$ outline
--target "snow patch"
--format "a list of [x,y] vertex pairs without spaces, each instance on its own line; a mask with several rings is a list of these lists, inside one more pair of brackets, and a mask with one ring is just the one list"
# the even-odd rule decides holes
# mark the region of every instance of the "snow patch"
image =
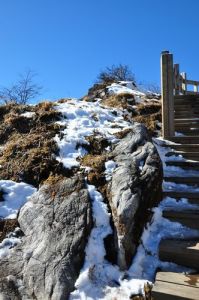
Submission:
[[62,162],[65,167],[69,169],[79,166],[79,162],[77,159],[84,156],[87,152],[84,147],[84,146],[89,144],[85,137],[87,137],[95,134],[95,136],[102,136],[112,143],[115,143],[119,140],[113,135],[117,132],[132,126],[130,122],[125,121],[122,115],[122,111],[118,111],[116,116],[113,109],[105,108],[101,106],[100,101],[94,102],[88,102],[72,99],[65,103],[59,104],[55,108],[62,113],[63,119],[57,123],[65,126],[65,128],[61,133],[61,138],[60,135],[56,135],[55,140],[57,142],[59,149],[59,155],[57,158],[58,161]]
[[110,161],[105,162],[105,170],[106,180],[109,181],[111,180],[112,176],[112,174],[117,165],[113,160],[108,160]]
[[3,191],[3,195],[4,201],[0,202],[0,218],[3,218],[12,219],[16,218],[18,211],[32,195],[35,191],[36,193],[36,188],[28,184],[21,182],[22,183],[17,183],[13,181],[9,180],[0,180],[0,189]]
[[36,115],[35,112],[26,112],[19,115],[22,116],[23,116],[27,118],[31,118]]

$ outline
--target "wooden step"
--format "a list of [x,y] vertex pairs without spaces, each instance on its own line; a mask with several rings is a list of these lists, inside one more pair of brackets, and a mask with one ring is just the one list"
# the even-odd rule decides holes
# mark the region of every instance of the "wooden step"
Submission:
[[156,280],[154,286],[152,290],[152,296],[154,300],[197,300],[199,299],[198,294],[199,296],[199,274],[190,274],[190,275],[171,272],[158,272],[156,276]]
[[199,153],[197,152],[191,152],[175,151],[171,151],[167,153],[166,156],[169,157],[175,156],[179,156],[179,155],[186,159],[191,160],[199,161]]
[[197,161],[192,161],[194,162],[188,161],[182,161],[168,160],[170,161],[166,161],[165,164],[168,166],[175,166],[180,167],[184,169],[192,169],[198,171],[199,169],[199,162]]
[[186,118],[182,118],[177,120],[174,120],[179,123],[182,122],[198,122],[199,121],[199,117],[190,118],[184,117]]
[[190,203],[195,204],[199,204],[199,191],[198,193],[196,192],[192,192],[176,191],[164,191],[163,193],[163,197],[170,197],[176,199],[180,199],[184,198],[188,200]]
[[167,145],[165,146],[164,144],[164,147],[169,147],[173,149],[186,152],[192,152],[190,153],[197,152],[199,153],[199,144],[174,144],[172,145]]
[[193,129],[189,129],[184,128],[180,129],[176,129],[176,132],[180,133],[186,136],[191,136],[195,135],[199,136],[199,129],[197,128]]
[[173,176],[164,176],[164,180],[168,182],[173,182],[177,183],[184,184],[199,185],[199,177],[197,176],[192,176],[188,177],[190,176],[185,177]]
[[163,240],[160,242],[159,251],[159,256],[160,260],[165,261],[171,262],[190,268],[194,269],[199,270],[199,239],[187,240],[179,240],[165,239],[167,240]]
[[163,216],[173,222],[178,222],[185,226],[186,226],[193,229],[199,229],[199,210],[195,210],[177,211],[167,209],[163,211]]
[[175,129],[181,128],[182,125],[184,129],[185,128],[199,128],[199,124],[198,120],[197,122],[187,122],[189,121],[185,122],[181,121],[183,122],[175,122]]
[[174,103],[174,109],[185,109],[183,110],[187,109],[188,110],[189,108],[194,109],[199,109],[199,101],[195,102],[197,103],[190,102],[190,103],[187,101],[184,103],[178,101]]
[[196,94],[189,95],[191,94],[187,94],[185,95],[174,95],[174,99],[199,99],[199,96]]
[[185,144],[199,144],[199,137],[197,136],[174,136],[176,137],[172,137],[171,136],[170,141],[176,142],[174,143]]

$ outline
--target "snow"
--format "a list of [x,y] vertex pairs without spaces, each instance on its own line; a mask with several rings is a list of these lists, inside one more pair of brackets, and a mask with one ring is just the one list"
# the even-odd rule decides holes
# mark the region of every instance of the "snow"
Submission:
[[105,172],[106,180],[109,181],[111,180],[112,176],[112,174],[117,165],[116,164],[113,160],[108,160],[110,161],[105,162]]
[[35,112],[24,112],[26,113],[22,113],[21,116],[23,116],[27,118],[31,118],[36,115]]
[[[0,190],[3,191],[3,197],[4,201],[0,202],[0,218],[11,219],[15,219],[17,216],[18,211],[29,199],[34,192],[36,192],[36,188],[32,187],[32,186],[22,182],[21,183],[17,183],[13,181],[9,180],[0,180]],[[3,256],[4,257],[9,255],[12,248],[21,243],[21,239],[17,237],[17,234],[20,229],[16,227],[15,231],[7,235],[7,236],[0,244],[0,260]]]
[[78,167],[80,164],[77,159],[84,156],[87,152],[84,147],[84,146],[89,144],[85,137],[87,137],[95,134],[97,137],[101,136],[107,139],[110,143],[114,143],[119,140],[113,135],[117,132],[127,128],[131,127],[131,124],[123,119],[122,113],[119,109],[116,116],[113,112],[116,110],[107,108],[101,106],[100,101],[94,102],[87,102],[74,99],[68,100],[68,102],[56,105],[56,109],[62,113],[63,119],[57,123],[66,127],[62,132],[62,137],[56,134],[55,140],[59,148],[59,155],[56,159],[64,164],[65,168],[71,169],[73,167]]
[[[117,95],[124,93],[130,94],[138,96],[145,96],[146,94],[139,91],[138,91],[132,83],[133,82],[122,82],[118,83],[113,83],[109,86],[107,87],[108,91],[108,93],[112,95],[112,94]],[[124,86],[124,83],[126,83],[126,86]]]
[[[196,209],[196,205],[191,204],[184,198],[178,201],[170,197],[165,197],[158,207],[153,209],[153,216],[151,222],[147,224],[142,235],[140,244],[137,250],[137,252],[129,269],[125,272],[120,271],[118,267],[105,260],[105,252],[103,240],[111,231],[109,223],[109,216],[107,206],[103,201],[101,194],[96,190],[94,186],[88,186],[89,192],[93,205],[93,216],[95,221],[95,225],[91,233],[86,250],[86,257],[85,262],[75,286],[76,290],[70,295],[70,300],[78,299],[97,300],[107,300],[112,299],[123,300],[128,299],[132,295],[143,293],[144,283],[148,281],[153,282],[157,268],[164,270],[176,272],[190,272],[190,269],[172,263],[160,261],[158,255],[159,244],[162,239],[171,238],[176,238],[181,239],[191,237],[199,238],[199,231],[188,228],[179,223],[170,221],[162,216],[163,210],[173,209],[175,210]],[[168,159],[165,155],[171,148],[162,148],[162,139],[155,139],[159,153],[163,161],[164,172],[180,171],[183,175],[183,170],[179,168],[172,169],[164,163]],[[111,179],[112,173],[117,166],[114,161],[110,160],[105,163],[105,173],[108,181]],[[164,188],[187,189],[189,186],[170,183],[164,183]],[[190,190],[196,190],[192,186]],[[143,168],[141,163],[140,168]]]
[[17,234],[20,229],[18,228],[16,228],[15,231],[9,234],[8,235],[0,244],[0,258],[1,260],[4,256],[5,257],[9,256],[10,253],[12,248],[16,246],[21,243],[21,239],[17,237]]
[[18,211],[25,203],[36,190],[37,189],[28,184],[22,182],[18,183],[15,182],[10,180],[0,180],[0,190],[3,190],[4,196],[3,194],[4,201],[0,202],[0,218],[3,218],[12,219],[16,218]]

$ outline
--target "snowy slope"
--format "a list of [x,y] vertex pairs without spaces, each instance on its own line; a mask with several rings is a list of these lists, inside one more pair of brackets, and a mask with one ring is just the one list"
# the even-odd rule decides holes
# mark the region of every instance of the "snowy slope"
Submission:
[[[175,237],[183,237],[190,235],[190,230],[180,224],[171,222],[162,217],[162,210],[166,207],[177,206],[177,202],[173,199],[166,199],[161,202],[160,206],[154,209],[154,215],[151,224],[148,224],[147,229],[144,230],[139,248],[132,264],[128,271],[122,273],[117,267],[105,260],[105,250],[103,240],[111,231],[107,206],[103,201],[102,195],[98,192],[94,186],[88,185],[88,190],[92,200],[93,212],[93,218],[95,221],[95,225],[91,233],[86,250],[86,255],[85,262],[78,279],[76,283],[76,290],[70,295],[70,300],[77,299],[115,299],[128,299],[130,295],[134,294],[143,293],[144,285],[145,281],[153,281],[156,269],[161,266],[164,269],[181,271],[186,269],[170,263],[162,263],[158,258],[158,247],[159,243],[162,238]],[[67,169],[79,165],[78,157],[84,156],[86,152],[82,145],[88,143],[86,137],[95,133],[96,135],[105,137],[112,143],[117,143],[117,138],[113,135],[119,131],[131,127],[130,123],[125,121],[122,115],[122,111],[118,111],[117,116],[113,109],[102,107],[99,100],[96,102],[86,102],[75,100],[71,100],[63,104],[59,104],[57,108],[63,115],[63,120],[59,123],[66,126],[63,132],[62,138],[55,137],[60,149],[60,155],[57,159],[62,161]],[[109,161],[105,163],[106,173],[106,179],[111,181],[111,172],[117,167],[113,161]],[[125,91],[129,92],[129,88],[112,85],[110,91],[116,93]],[[182,209],[188,204],[183,199],[178,206]],[[192,230],[192,236],[198,236],[198,231]],[[160,151],[163,160],[165,155]]]

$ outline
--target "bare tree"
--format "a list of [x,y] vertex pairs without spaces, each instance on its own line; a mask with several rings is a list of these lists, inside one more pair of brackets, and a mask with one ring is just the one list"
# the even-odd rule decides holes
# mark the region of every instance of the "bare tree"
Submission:
[[111,67],[107,67],[105,70],[100,73],[98,77],[98,81],[108,83],[116,81],[133,81],[135,84],[135,77],[128,65],[124,65],[120,64],[118,65],[112,65]]
[[10,87],[5,87],[0,90],[0,100],[7,104],[8,103],[25,104],[31,99],[39,95],[41,91],[42,87],[35,83],[34,84],[33,78],[35,77],[35,73],[33,71],[29,70],[27,71],[26,71],[24,75],[21,75],[18,81]]

